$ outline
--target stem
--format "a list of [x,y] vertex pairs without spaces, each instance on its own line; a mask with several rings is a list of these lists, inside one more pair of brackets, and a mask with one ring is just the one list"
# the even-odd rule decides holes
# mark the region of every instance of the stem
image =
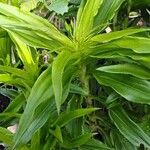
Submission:
[[81,72],[80,81],[81,79],[83,89],[88,93],[88,95],[86,99],[87,105],[87,107],[92,107],[92,101],[90,95],[89,79],[89,75],[88,77],[87,72],[86,66],[82,66],[81,68]]

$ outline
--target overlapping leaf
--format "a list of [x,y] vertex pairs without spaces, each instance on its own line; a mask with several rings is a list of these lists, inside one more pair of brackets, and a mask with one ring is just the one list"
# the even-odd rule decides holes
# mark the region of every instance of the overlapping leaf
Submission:
[[[17,34],[18,38],[21,38],[23,41],[32,46],[47,48],[52,50],[52,49],[51,45],[54,45],[55,42],[56,44],[56,48],[59,48],[61,44],[62,45],[71,45],[72,42],[64,35],[59,32],[55,27],[46,20],[36,15],[22,11],[18,8],[0,3],[0,13],[4,15],[2,15],[1,14],[0,19],[2,22],[0,23],[0,27],[13,32]],[[43,45],[44,42],[47,42],[48,43],[43,46]],[[42,40],[43,42],[42,44],[40,44]],[[54,44],[50,44],[51,42]]]
[[150,104],[150,98],[149,100],[150,94],[150,82],[148,81],[143,80],[133,77],[132,77],[128,75],[121,75],[109,73],[102,72],[100,71],[96,71],[94,74],[94,76],[99,83],[103,85],[108,86],[112,88],[123,97],[128,100],[137,103]]
[[107,66],[101,67],[96,70],[98,70],[110,73],[123,74],[129,74],[134,76],[137,77],[144,79],[150,79],[150,70],[146,68],[145,68],[142,66],[135,64],[129,64],[125,63],[127,64],[120,64]]
[[111,108],[109,112],[111,118],[114,123],[119,130],[122,134],[124,136],[133,144],[136,146],[140,146],[140,144],[144,144],[145,146],[145,147],[149,148],[150,146],[150,138],[137,124],[130,119],[124,111],[123,108],[119,107],[118,106],[116,110],[115,106],[114,108]]
[[[51,68],[48,68],[38,79],[35,84],[29,96],[25,110],[20,120],[19,127],[14,139],[15,142],[15,146],[22,145],[20,144],[24,144],[28,141],[29,141],[34,132],[41,127],[46,120],[50,113],[46,113],[44,119],[43,116],[49,109],[53,103],[52,97],[53,95],[51,79],[51,74],[50,76],[51,70]],[[39,112],[39,109],[42,110],[40,114],[35,112]],[[43,117],[43,121],[40,123],[38,122],[42,119]],[[43,110],[43,105],[46,108],[44,109]],[[49,105],[46,104],[49,103]],[[28,138],[25,137],[27,136]],[[54,108],[53,106],[52,108]],[[41,108],[42,106],[42,109]],[[35,130],[32,130],[33,129]]]

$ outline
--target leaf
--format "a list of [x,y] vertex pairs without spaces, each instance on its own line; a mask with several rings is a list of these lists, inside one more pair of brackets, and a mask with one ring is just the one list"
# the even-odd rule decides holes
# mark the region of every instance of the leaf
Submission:
[[123,136],[117,131],[119,130],[114,130],[111,132],[111,136],[110,134],[112,141],[112,143],[115,148],[115,150],[137,150],[137,147],[130,142]]
[[111,108],[109,112],[109,114],[112,120],[115,124],[116,126],[124,137],[128,139],[130,142],[136,146],[140,146],[140,144],[146,145],[144,146],[148,148],[150,147],[150,137],[145,133],[144,132],[138,125],[129,118],[123,109],[123,108],[116,106],[118,107]]
[[71,58],[71,53],[67,51],[63,51],[65,52],[60,53],[57,57],[53,63],[52,68],[52,81],[53,87],[55,98],[57,109],[59,114],[60,110],[60,107],[62,103],[63,91],[63,78],[64,70],[67,64],[72,57]]
[[60,144],[63,145],[61,146],[67,149],[72,149],[80,146],[87,142],[91,137],[92,135],[90,133],[86,133],[82,135],[77,137],[76,139],[70,141],[66,140],[62,143],[64,144]]
[[77,17],[78,21],[77,19],[76,30],[76,35],[75,35],[77,40],[82,41],[82,39],[88,38],[87,37],[91,31],[93,27],[94,18],[97,14],[100,7],[103,1],[104,0],[86,0],[88,1],[84,4],[84,8],[82,3],[81,6],[82,12],[83,13],[77,14],[81,16]]
[[60,127],[56,125],[56,127],[54,131],[50,129],[51,130],[49,130],[51,134],[55,136],[59,141],[63,143],[63,139],[61,129]]
[[6,88],[4,87],[0,87],[0,94],[1,94],[11,99],[13,99],[19,95],[19,92],[13,89]]
[[[126,59],[129,58],[131,59],[127,59],[129,60],[125,62],[128,62],[132,60],[134,60],[134,64],[135,62],[143,65],[149,69],[150,69],[150,54],[142,53],[136,53],[132,50],[130,49],[126,49],[126,50],[122,48],[119,48],[114,45],[109,43],[110,44],[104,45],[99,45],[95,47],[91,47],[91,49],[85,52],[91,57],[94,58],[104,59],[102,58],[110,58],[115,60],[119,58],[121,58],[121,62],[122,61]],[[133,64],[133,61],[132,62]]]
[[106,145],[100,141],[99,140],[91,139],[90,140],[79,148],[81,150],[115,150],[112,148],[107,147],[107,145]]
[[[47,70],[42,73],[35,83],[27,100],[27,104],[23,114],[21,117],[19,124],[19,126],[16,134],[15,135],[14,140],[15,144],[14,147],[25,144],[25,143],[29,141],[34,133],[41,127],[42,127],[45,122],[46,122],[48,118],[51,114],[49,111],[53,111],[54,108],[55,108],[53,104],[53,94],[52,87],[51,74],[51,70],[50,66]],[[49,102],[49,105],[46,104]],[[51,105],[52,107],[53,109],[51,109]]]
[[107,73],[99,71],[96,71],[94,74],[94,76],[99,83],[103,85],[108,86],[112,88],[119,94],[126,99],[132,102],[144,104],[150,104],[150,98],[149,100],[150,94],[150,82],[148,81],[143,80],[133,77],[132,77],[128,75],[122,75]]
[[114,44],[122,48],[131,49],[137,53],[150,53],[149,46],[150,48],[150,40],[149,38],[139,37],[134,37],[129,36],[122,38],[122,39],[114,41]]
[[20,6],[21,8],[21,10],[26,11],[30,11],[34,9],[35,8],[36,8],[38,1],[36,0],[29,0],[22,2]]
[[41,148],[40,138],[41,138],[40,130],[38,130],[33,136],[31,140],[31,146],[30,150],[40,150]]
[[145,68],[142,66],[135,64],[116,64],[118,65],[113,65],[101,67],[96,70],[103,71],[108,73],[121,74],[129,74],[142,79],[150,79],[150,70],[146,68]]
[[105,0],[101,6],[95,19],[93,25],[95,27],[95,31],[93,32],[97,32],[96,33],[101,31],[102,30],[107,26],[109,22],[114,16],[116,12],[116,10],[117,12],[123,2],[125,1],[123,0]]
[[68,11],[68,0],[52,0],[50,5],[48,6],[47,6],[50,11],[54,11],[59,14],[63,15],[64,13]]
[[35,63],[33,59],[31,51],[29,47],[27,47],[27,45],[22,42],[14,33],[10,32],[9,33],[9,34],[11,38],[14,42],[16,46],[18,54],[24,65],[26,70],[30,73],[30,77],[32,77],[32,75],[35,75],[36,76],[37,69],[38,65],[37,67],[38,64]]
[[30,77],[26,72],[26,71],[16,68],[9,66],[4,66],[0,65],[0,71],[6,72],[15,76],[17,76],[26,80],[30,80],[29,81],[32,82],[30,79]]
[[18,112],[25,102],[25,98],[23,94],[21,92],[19,95],[15,97],[5,110],[4,112],[14,112],[12,113],[17,112]]
[[1,141],[7,144],[12,144],[12,142],[13,134],[8,130],[6,128],[0,127],[0,141]]
[[[84,130],[83,132],[84,128],[83,130],[84,116],[79,118],[74,119],[67,123],[67,125],[65,127],[67,131],[71,136],[73,138],[79,137],[78,136],[83,134]],[[78,99],[74,94],[71,99],[69,101],[67,105],[67,111],[72,111],[82,108],[80,100],[78,100]]]
[[86,91],[82,88],[77,85],[73,84],[71,84],[70,89],[70,93],[78,94],[83,96],[87,96],[88,95],[87,91]]
[[89,108],[85,109],[79,109],[72,111],[65,112],[61,114],[60,115],[54,124],[55,126],[55,124],[61,127],[65,126],[67,123],[76,118],[78,118],[86,115],[94,111],[98,110],[98,108]]
[[5,83],[13,81],[12,80],[11,76],[8,74],[0,74],[0,83]]
[[[6,30],[14,32],[16,35],[17,33],[18,38],[24,41],[32,46],[43,47],[43,44],[45,48],[52,49],[51,45],[57,45],[58,47],[56,48],[60,48],[59,46],[64,45],[62,46],[67,45],[69,48],[73,44],[71,40],[69,38],[58,31],[57,28],[46,20],[32,13],[22,11],[16,7],[15,7],[1,3],[0,4],[0,13],[3,15],[0,15],[0,27],[4,28]],[[48,44],[44,44],[45,41]],[[49,43],[52,42],[51,44]]]
[[141,32],[150,31],[150,29],[148,28],[128,28],[130,29],[126,29],[119,31],[118,31],[107,33],[101,34],[94,36],[91,40],[95,42],[102,43],[110,42],[110,41],[118,39],[123,37],[126,36]]

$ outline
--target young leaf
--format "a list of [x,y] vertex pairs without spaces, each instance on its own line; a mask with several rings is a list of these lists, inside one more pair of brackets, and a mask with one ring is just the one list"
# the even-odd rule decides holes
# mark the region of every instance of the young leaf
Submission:
[[[93,27],[94,18],[97,14],[100,7],[103,1],[104,0],[87,0],[87,2],[85,4],[83,9],[82,10],[82,14],[78,14],[80,15],[80,19],[78,16],[79,22],[77,19],[76,30],[76,39],[80,41],[83,39],[87,38],[87,37],[90,33]],[[83,5],[83,3],[81,6],[82,9]]]
[[[93,25],[95,28],[95,33],[99,32],[107,26],[109,22],[114,16],[116,12],[120,8],[121,4],[126,0],[104,0],[102,5],[101,6],[95,19]],[[101,25],[103,26],[100,26]]]

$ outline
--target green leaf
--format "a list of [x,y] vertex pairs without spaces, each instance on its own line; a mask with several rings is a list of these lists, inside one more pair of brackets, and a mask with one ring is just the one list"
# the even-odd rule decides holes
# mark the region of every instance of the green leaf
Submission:
[[15,97],[5,110],[4,112],[18,112],[25,102],[25,98],[23,94],[21,92],[19,95]]
[[13,81],[12,80],[11,76],[8,74],[0,74],[0,83],[5,83]]
[[0,127],[0,141],[1,141],[7,144],[12,144],[12,142],[13,134],[8,130],[6,128]]
[[70,93],[78,94],[83,96],[87,96],[88,95],[87,91],[86,91],[77,85],[73,84],[71,84],[70,89]]
[[52,70],[52,81],[53,87],[55,98],[57,109],[59,114],[60,111],[60,108],[62,103],[63,91],[63,78],[64,70],[67,64],[72,57],[71,58],[71,53],[68,51],[63,51],[63,52],[59,54],[53,63]]
[[116,150],[137,150],[137,147],[130,142],[123,136],[118,132],[119,131],[114,129],[111,133],[110,137],[111,135],[111,138],[113,146],[115,149]]
[[136,146],[140,146],[140,144],[146,145],[144,146],[148,148],[150,147],[150,137],[145,133],[144,132],[138,125],[129,118],[123,109],[123,108],[116,106],[118,107],[111,108],[109,112],[109,114],[112,120],[123,136],[129,140],[132,144]]
[[68,11],[68,0],[52,0],[50,5],[48,6],[47,6],[50,11],[54,11],[59,14],[63,15],[64,13]]
[[[51,114],[50,112],[54,110],[52,109],[55,109],[54,105],[53,96],[52,84],[51,77],[51,69],[50,66],[47,70],[42,73],[35,83],[27,100],[27,104],[23,114],[21,117],[19,124],[19,126],[14,138],[15,145],[14,147],[25,144],[25,143],[29,141],[34,133],[41,127],[43,126],[43,125],[47,120]],[[49,102],[49,105],[46,104]]]
[[87,37],[91,31],[93,27],[94,18],[97,14],[100,7],[103,1],[104,0],[87,0],[87,1],[84,5],[84,7],[82,3],[80,7],[81,10],[82,8],[82,13],[77,14],[81,16],[76,17],[78,18],[76,26],[76,35],[75,35],[77,40],[82,41],[82,39],[88,38]]
[[149,100],[150,94],[150,82],[148,81],[143,80],[133,77],[132,77],[128,75],[122,75],[107,73],[99,71],[96,71],[94,74],[94,76],[99,83],[103,85],[108,86],[112,88],[119,94],[126,99],[132,102],[144,104],[150,104],[150,98]]
[[14,33],[10,32],[9,33],[9,34],[11,38],[14,42],[16,46],[18,54],[24,65],[26,70],[30,73],[30,77],[32,77],[32,75],[36,75],[38,64],[37,64],[34,62],[30,48],[19,39]]
[[95,28],[95,32],[99,32],[107,26],[109,22],[114,16],[116,12],[116,10],[117,12],[123,2],[125,1],[123,0],[104,0],[102,5],[101,6],[95,19],[93,25]]
[[150,44],[150,39],[148,38],[140,37],[136,37],[126,36],[128,37],[124,37],[119,40],[114,41],[113,43],[118,46],[122,48],[124,48],[131,49],[137,53],[150,53],[150,48],[149,50]]
[[[70,137],[75,138],[82,134],[84,132],[82,126],[83,128],[84,118],[85,117],[82,117],[74,119],[68,123],[67,123],[66,127],[65,125],[67,132],[72,136]],[[67,111],[72,111],[82,108],[80,100],[78,100],[78,99],[74,94],[71,99],[69,101],[67,105]]]
[[33,136],[31,140],[31,146],[30,150],[40,150],[41,148],[40,138],[41,138],[40,130],[38,130]]
[[61,129],[60,127],[56,125],[56,127],[54,131],[50,129],[51,130],[49,130],[51,134],[55,136],[59,141],[63,143],[63,139]]
[[30,79],[30,77],[26,72],[26,71],[16,68],[14,68],[10,66],[4,66],[0,65],[0,71],[6,72],[15,76],[17,76],[26,80],[30,80],[30,82],[32,82]]
[[107,72],[109,73],[120,74],[129,74],[142,79],[150,79],[150,70],[146,68],[145,68],[142,66],[135,64],[116,64],[118,65],[113,65],[101,67],[96,70]]
[[69,141],[68,139],[63,142],[64,143],[60,145],[63,145],[61,146],[67,149],[72,149],[80,146],[84,144],[90,139],[92,135],[89,133],[85,133],[87,134],[84,134],[80,136],[78,136],[78,137],[74,139]]
[[126,29],[124,30],[118,31],[107,33],[101,34],[94,36],[91,40],[95,42],[102,43],[110,42],[110,41],[118,39],[123,37],[126,36],[141,32],[150,31],[150,29],[148,28],[134,28],[136,29],[128,28],[130,29]]
[[80,150],[115,150],[112,148],[107,147],[107,145],[106,145],[100,141],[99,140],[91,139],[89,141],[80,147]]
[[[50,46],[57,45],[57,49],[61,47],[58,46],[64,45],[62,46],[67,45],[69,48],[73,44],[71,40],[66,36],[59,32],[54,25],[53,25],[46,20],[32,13],[21,11],[19,8],[8,5],[1,3],[0,4],[0,13],[3,15],[0,15],[0,27],[4,28],[6,30],[14,32],[18,37],[19,39],[24,40],[24,41],[32,46],[41,47],[47,48],[53,50],[54,47],[52,47]],[[45,41],[48,44],[44,44]],[[52,42],[51,44],[49,43]]]
[[98,110],[98,108],[89,108],[85,109],[79,109],[72,111],[68,111],[61,114],[60,115],[54,124],[55,126],[55,124],[61,127],[65,126],[67,123],[76,118],[78,118],[86,115],[94,111]]

